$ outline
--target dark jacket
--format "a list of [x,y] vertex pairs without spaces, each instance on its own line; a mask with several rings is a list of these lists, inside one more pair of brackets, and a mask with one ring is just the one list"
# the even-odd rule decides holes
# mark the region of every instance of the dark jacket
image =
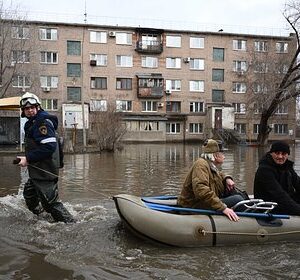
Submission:
[[218,210],[223,211],[227,206],[222,202],[220,198],[224,195],[225,189],[225,180],[227,177],[223,173],[218,171],[216,167],[211,163],[203,158],[199,158],[193,165],[189,171],[185,180],[183,186],[180,196],[178,198],[178,204],[184,207],[199,208]]
[[256,172],[254,182],[254,197],[262,199],[265,201],[270,201],[278,203],[278,205],[273,212],[277,213],[293,215],[300,215],[300,178],[295,171],[293,167],[294,163],[288,159],[283,165],[279,165],[275,163],[269,152],[259,161],[259,166]]
[[57,176],[54,176],[49,173],[58,175],[59,161],[59,155],[57,138],[56,134],[56,130],[58,125],[58,121],[56,116],[50,115],[46,112],[40,109],[37,114],[33,117],[29,118],[24,127],[25,133],[25,153],[27,161],[29,164],[28,169],[30,178],[34,179],[43,180],[57,180]]

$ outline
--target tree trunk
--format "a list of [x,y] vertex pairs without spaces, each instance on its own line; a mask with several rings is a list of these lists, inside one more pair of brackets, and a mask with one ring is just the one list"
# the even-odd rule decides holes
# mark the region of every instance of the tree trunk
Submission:
[[260,122],[260,126],[259,133],[257,138],[257,142],[260,146],[264,146],[268,143],[267,142],[271,129],[268,125],[268,123],[269,117],[264,113],[262,113]]

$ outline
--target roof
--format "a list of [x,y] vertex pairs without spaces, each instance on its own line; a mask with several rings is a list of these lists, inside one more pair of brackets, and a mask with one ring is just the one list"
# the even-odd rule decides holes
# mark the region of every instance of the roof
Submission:
[[21,97],[18,96],[16,97],[0,98],[0,110],[19,110],[20,108],[20,101]]

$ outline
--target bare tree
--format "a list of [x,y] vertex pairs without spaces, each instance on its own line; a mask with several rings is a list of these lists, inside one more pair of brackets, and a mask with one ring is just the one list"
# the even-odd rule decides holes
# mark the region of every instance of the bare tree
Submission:
[[99,147],[99,151],[105,150],[110,151],[114,151],[119,143],[122,137],[126,131],[125,125],[122,120],[122,113],[115,110],[112,105],[109,104],[106,111],[97,111],[91,112],[90,118],[91,120],[92,131],[93,137],[92,137]]
[[20,84],[30,88],[34,81],[29,77],[28,73],[33,73],[32,69],[28,72],[28,64],[32,55],[33,46],[33,42],[30,38],[30,27],[26,18],[26,16],[22,16],[19,12],[19,8],[11,6],[5,8],[2,0],[0,3],[0,86],[0,98],[7,96],[13,84],[20,88]]
[[[299,88],[297,85],[300,75],[300,62],[298,58],[300,51],[299,31],[300,17],[300,1],[289,1],[286,5],[283,15],[294,33],[295,52],[285,56],[279,60],[272,57],[264,58],[265,61],[269,61],[268,65],[262,67],[269,67],[271,71],[266,71],[266,73],[260,76],[260,84],[264,87],[268,94],[262,94],[263,101],[258,102],[265,106],[261,106],[261,113],[259,129],[259,133],[257,138],[257,142],[262,145],[265,145],[268,139],[270,131],[269,120],[274,114],[280,105],[286,103],[291,102],[295,103],[295,99],[300,93]],[[262,64],[262,57],[260,61]],[[257,96],[253,98],[257,98]]]

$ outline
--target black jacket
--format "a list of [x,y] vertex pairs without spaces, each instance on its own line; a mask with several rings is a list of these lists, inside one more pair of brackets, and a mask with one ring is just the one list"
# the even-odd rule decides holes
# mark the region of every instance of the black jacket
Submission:
[[270,201],[278,203],[278,205],[273,212],[276,213],[294,215],[300,215],[300,178],[295,171],[293,167],[294,163],[288,159],[283,165],[279,165],[275,163],[269,152],[259,161],[259,166],[257,170],[255,175],[254,186],[254,197],[262,199],[265,201]]

